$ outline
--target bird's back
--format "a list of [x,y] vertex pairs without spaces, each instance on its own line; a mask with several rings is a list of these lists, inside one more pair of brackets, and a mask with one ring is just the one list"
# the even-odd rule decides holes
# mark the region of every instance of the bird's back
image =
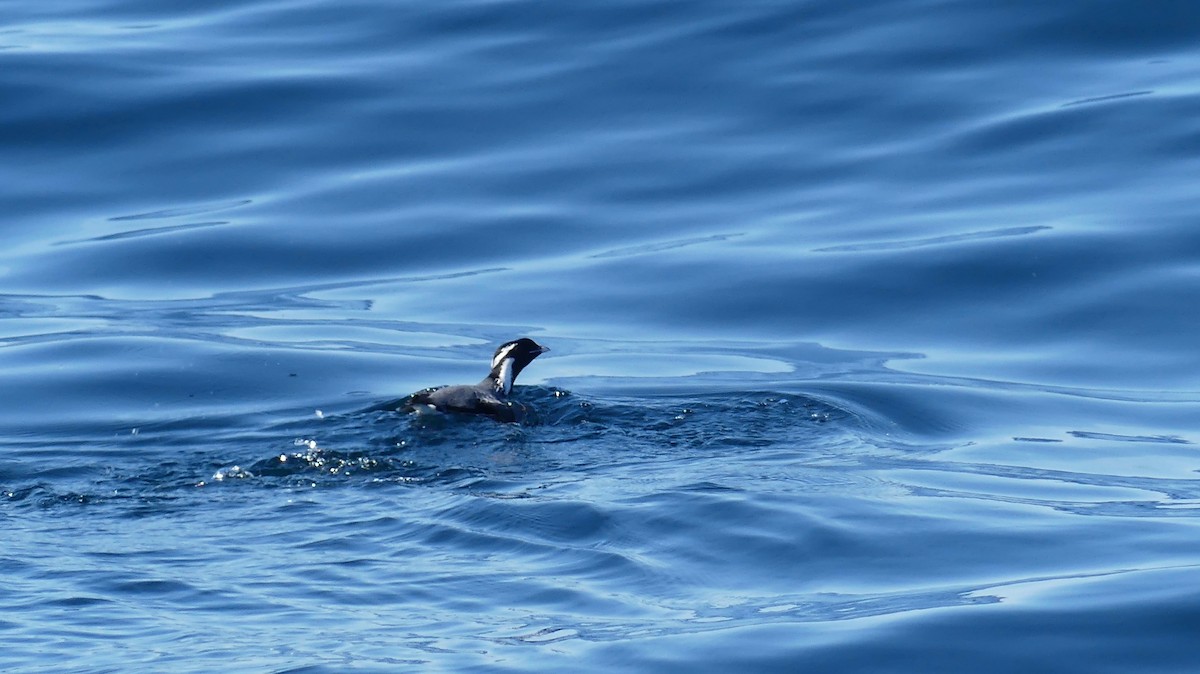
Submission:
[[467,385],[454,385],[420,391],[411,395],[409,401],[409,406],[429,405],[441,411],[485,414],[503,421],[512,421],[516,415],[511,404],[499,398],[489,387],[482,385],[471,386]]

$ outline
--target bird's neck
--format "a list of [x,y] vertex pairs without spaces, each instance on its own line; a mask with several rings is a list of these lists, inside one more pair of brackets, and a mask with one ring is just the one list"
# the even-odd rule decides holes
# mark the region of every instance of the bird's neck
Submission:
[[512,386],[516,376],[515,359],[511,358],[503,358],[492,370],[483,382],[490,384],[494,391],[500,395],[508,395],[511,391]]

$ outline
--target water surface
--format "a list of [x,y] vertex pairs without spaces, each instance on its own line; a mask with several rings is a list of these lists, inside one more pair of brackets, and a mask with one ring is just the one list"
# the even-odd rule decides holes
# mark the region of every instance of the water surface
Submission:
[[[1193,672],[1200,572],[1197,350],[1200,240],[1195,231],[1200,75],[1193,4],[1061,3],[1039,7],[947,1],[602,3],[238,1],[188,8],[135,0],[77,0],[6,8],[0,31],[0,511],[7,542],[0,554],[4,671],[508,671]],[[362,411],[429,385],[478,381],[496,344],[524,334],[554,349],[523,372],[519,398],[537,411],[527,424]]]

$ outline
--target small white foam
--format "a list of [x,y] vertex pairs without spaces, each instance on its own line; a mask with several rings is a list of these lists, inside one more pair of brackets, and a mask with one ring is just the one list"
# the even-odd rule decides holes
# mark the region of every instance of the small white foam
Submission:
[[215,472],[211,479],[214,481],[223,481],[229,479],[240,479],[253,478],[254,474],[247,470],[237,465],[221,468]]

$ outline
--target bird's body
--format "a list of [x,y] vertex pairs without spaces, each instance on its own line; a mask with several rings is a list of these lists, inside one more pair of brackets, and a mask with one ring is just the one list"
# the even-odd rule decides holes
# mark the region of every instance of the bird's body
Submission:
[[519,421],[523,416],[523,409],[507,399],[517,375],[539,355],[549,350],[528,338],[521,338],[501,345],[493,355],[492,368],[487,377],[475,385],[453,385],[426,389],[412,394],[407,400],[407,408],[417,409],[422,406],[443,412],[450,412],[486,415],[505,422]]

